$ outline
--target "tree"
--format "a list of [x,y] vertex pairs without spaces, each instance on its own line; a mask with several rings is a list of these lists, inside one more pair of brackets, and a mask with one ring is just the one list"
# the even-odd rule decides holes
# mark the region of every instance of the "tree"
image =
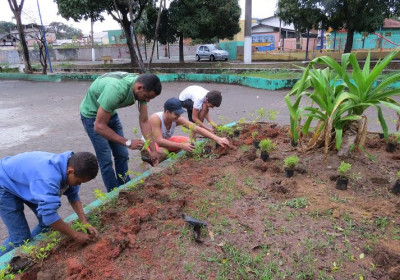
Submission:
[[60,22],[51,22],[49,26],[53,28],[56,32],[56,38],[59,39],[64,39],[76,37],[78,38],[83,36],[83,34],[81,29],[77,29],[73,27]]
[[21,15],[24,3],[24,0],[21,0],[20,5],[18,5],[17,0],[8,0],[9,5],[12,11],[17,22],[17,26],[19,35],[20,42],[23,50],[24,63],[25,65],[24,72],[27,73],[32,73],[33,71],[30,63],[29,52],[27,44],[25,37],[24,29],[24,25],[22,24]]
[[48,68],[47,61],[47,54],[46,50],[45,45],[44,31],[41,25],[33,24],[33,28],[37,29],[39,31],[34,34],[35,35],[31,35],[36,41],[36,45],[38,49],[39,53],[39,60],[42,66],[42,74],[47,74],[47,66]]
[[[293,24],[295,27],[297,35],[298,45],[301,43],[299,41],[300,37],[300,32],[305,32],[309,33],[312,28],[318,28],[320,22],[324,21],[325,17],[318,5],[318,0],[278,0],[278,8],[276,14],[281,20],[287,24]],[[309,35],[307,38],[307,51],[308,49],[308,43]],[[306,61],[307,59],[307,52],[306,54]]]
[[180,62],[184,62],[183,49],[183,38],[200,39],[204,41],[209,41],[228,38],[228,39],[232,39],[234,35],[240,31],[239,21],[241,11],[237,0],[216,0],[212,1],[194,0],[173,0],[170,5],[170,12],[171,28],[175,30],[179,37],[179,56]]
[[1,21],[0,22],[0,33],[4,34],[5,33],[10,33],[12,29],[13,29],[17,26],[15,24],[11,22]]
[[[153,2],[150,0],[134,0],[130,1],[120,0],[99,0],[95,1],[77,0],[56,0],[60,14],[67,19],[71,18],[76,21],[79,21],[83,19],[90,19],[93,21],[101,20],[105,19],[100,15],[104,10],[115,20],[119,23],[124,31],[127,41],[127,45],[130,53],[132,66],[138,63],[137,55],[134,49],[133,40],[133,35],[131,31],[131,24],[135,23],[141,16],[144,9]],[[130,16],[130,7],[132,11],[132,19]]]
[[385,19],[397,13],[400,5],[398,0],[321,0],[321,6],[322,10],[327,16],[327,20],[325,23],[325,28],[330,27],[336,30],[341,29],[347,29],[347,38],[344,51],[346,53],[351,52],[353,43],[354,33],[357,32],[366,32],[371,33],[382,27]]

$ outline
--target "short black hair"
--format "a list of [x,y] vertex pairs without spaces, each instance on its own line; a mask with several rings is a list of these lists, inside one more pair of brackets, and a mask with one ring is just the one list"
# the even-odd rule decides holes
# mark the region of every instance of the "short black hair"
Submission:
[[142,74],[136,79],[135,83],[138,82],[142,83],[145,90],[150,92],[153,91],[157,96],[160,95],[162,88],[162,86],[160,80],[157,75],[151,74]]
[[212,90],[214,91],[209,91],[206,96],[206,97],[208,101],[209,102],[216,107],[219,107],[222,101],[222,96],[220,91]]
[[75,176],[79,178],[83,178],[91,180],[95,178],[97,175],[99,169],[98,164],[98,162],[96,156],[89,152],[76,152],[78,153],[73,153],[69,159],[68,160],[67,166],[70,167],[74,168],[74,172]]

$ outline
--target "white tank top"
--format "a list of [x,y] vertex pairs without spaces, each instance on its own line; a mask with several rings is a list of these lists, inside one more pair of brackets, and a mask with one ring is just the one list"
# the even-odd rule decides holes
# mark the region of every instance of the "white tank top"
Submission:
[[174,120],[171,125],[170,130],[167,130],[165,125],[164,123],[163,116],[164,112],[159,112],[155,114],[160,118],[161,122],[161,127],[162,135],[164,139],[169,139],[173,134],[176,126],[176,122]]

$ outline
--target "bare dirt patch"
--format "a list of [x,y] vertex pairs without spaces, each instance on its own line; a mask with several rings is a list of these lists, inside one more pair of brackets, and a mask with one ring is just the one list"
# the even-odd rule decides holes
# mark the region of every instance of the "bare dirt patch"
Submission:
[[[148,178],[132,192],[121,192],[118,200],[112,202],[99,219],[101,235],[98,241],[83,247],[64,239],[41,266],[37,265],[21,276],[21,279],[39,279],[39,275],[46,275],[47,279],[287,279],[400,279],[400,197],[389,192],[399,169],[399,150],[389,154],[385,150],[385,143],[373,134],[368,135],[366,151],[353,154],[347,161],[352,164],[352,174],[348,190],[342,191],[336,189],[334,180],[341,160],[333,152],[327,157],[319,150],[302,153],[290,144],[286,128],[267,124],[246,125],[239,137],[232,140],[237,149],[225,151],[214,151],[201,159],[187,157]],[[259,132],[259,139],[269,137],[276,143],[278,148],[265,163],[259,159],[259,152],[252,148],[251,132],[255,130]],[[293,178],[285,178],[283,168],[283,159],[289,155],[299,155],[300,161]],[[207,223],[202,229],[199,242],[195,242],[192,228],[182,218],[182,213]]]

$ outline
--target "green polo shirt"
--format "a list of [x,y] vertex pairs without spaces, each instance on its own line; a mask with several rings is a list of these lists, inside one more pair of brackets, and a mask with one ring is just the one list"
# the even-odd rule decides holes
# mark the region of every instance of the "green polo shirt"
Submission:
[[107,73],[99,77],[92,83],[80,105],[80,111],[83,116],[87,118],[95,118],[99,107],[101,106],[104,110],[114,115],[117,109],[133,105],[136,101],[132,89],[137,77],[137,75],[124,72],[110,72],[112,73]]

